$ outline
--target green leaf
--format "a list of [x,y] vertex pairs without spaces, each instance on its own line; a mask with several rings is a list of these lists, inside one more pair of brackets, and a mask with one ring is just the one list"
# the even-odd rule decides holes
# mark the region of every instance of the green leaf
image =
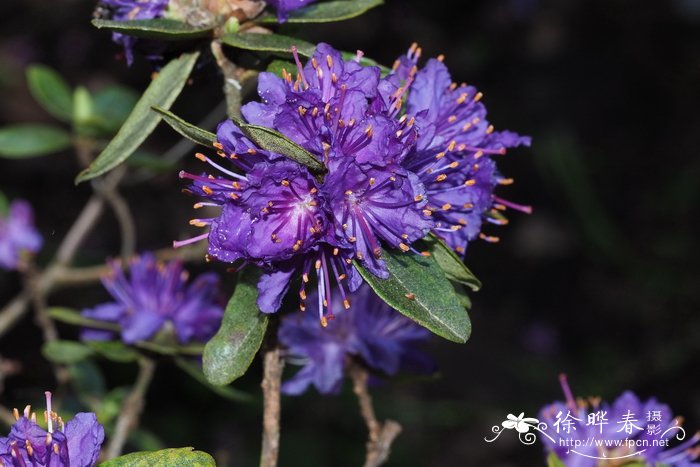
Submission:
[[305,166],[313,173],[317,175],[321,175],[325,173],[326,169],[322,162],[313,155],[287,137],[276,131],[266,127],[255,125],[247,124],[238,119],[233,119],[236,124],[247,137],[262,149],[280,154]]
[[106,330],[115,332],[119,332],[121,329],[118,324],[102,321],[100,321],[84,317],[76,310],[68,308],[57,307],[53,307],[48,310],[49,316],[54,319],[68,324],[93,328]]
[[470,310],[472,306],[472,302],[467,292],[466,287],[458,283],[451,282],[454,289],[455,293],[458,298],[459,302],[465,309]]
[[300,56],[311,57],[315,49],[315,45],[310,43],[296,38],[275,34],[241,33],[239,34],[229,34],[225,35],[220,39],[223,43],[232,47],[247,50],[287,55],[291,55],[291,50],[292,46],[296,46]]
[[69,86],[57,72],[50,68],[42,65],[33,65],[27,68],[27,81],[29,89],[32,95],[43,108],[52,115],[60,120],[67,122],[71,122],[73,114],[73,97]]
[[106,384],[102,373],[97,365],[92,360],[84,360],[67,366],[69,371],[71,384],[82,400],[87,401],[94,401],[102,398],[106,390]]
[[442,269],[448,279],[454,282],[468,286],[474,291],[478,291],[482,285],[480,281],[475,276],[466,266],[460,257],[454,251],[435,235],[431,233],[422,240],[428,245],[429,251]]
[[78,133],[83,134],[89,134],[88,128],[85,128],[87,122],[89,122],[93,113],[93,105],[92,98],[88,90],[82,86],[77,86],[73,95],[73,124]]
[[296,69],[296,65],[294,63],[284,60],[275,59],[267,66],[266,71],[274,74],[282,78],[282,71],[285,70],[290,73],[294,73]]
[[158,451],[142,452],[136,452],[121,456],[99,464],[102,467],[205,467],[216,467],[214,459],[208,454],[202,451],[196,451],[191,447],[183,448],[171,448]]
[[558,457],[554,452],[551,452],[547,458],[547,467],[566,467],[565,465]]
[[9,201],[5,195],[0,190],[0,216],[2,217],[6,216],[9,211]]
[[169,356],[183,355],[198,356],[202,354],[204,347],[201,343],[193,343],[185,345],[169,344],[158,343],[150,341],[139,341],[134,344],[136,347],[156,353]]
[[111,390],[99,400],[95,401],[93,409],[101,423],[106,426],[111,425],[121,412],[123,401],[128,395],[130,391],[130,387],[122,386]]
[[182,55],[178,58],[171,61],[162,69],[148,87],[119,131],[114,138],[88,168],[79,174],[76,179],[76,184],[94,178],[107,172],[126,160],[140,145],[155,128],[160,119],[160,115],[151,111],[151,107],[156,106],[168,109],[180,93],[185,85],[199,54],[195,52]]
[[183,22],[171,19],[161,18],[156,19],[117,21],[98,19],[93,19],[92,24],[99,29],[105,29],[127,35],[136,37],[175,41],[178,40],[188,40],[211,36],[212,32],[212,28],[202,27],[195,27]]
[[384,250],[382,255],[390,274],[389,279],[380,279],[355,261],[355,265],[363,277],[380,297],[388,304],[406,316],[438,335],[454,342],[465,343],[471,332],[471,325],[467,312],[461,304],[451,284],[434,258],[408,253],[403,253],[397,250]]
[[214,147],[213,145],[216,141],[216,136],[215,134],[200,128],[182,119],[171,112],[158,107],[153,107],[153,110],[161,115],[164,121],[183,136],[198,144],[209,147]]
[[60,128],[55,126],[42,124],[19,124],[0,128],[0,157],[15,159],[20,159],[40,156],[61,151],[71,146],[71,137],[67,132]]
[[85,344],[91,349],[109,360],[122,363],[126,363],[138,360],[139,354],[137,351],[121,342],[122,341],[87,341]]
[[204,374],[200,365],[192,361],[179,357],[175,357],[175,364],[194,379],[211,390],[215,393],[227,399],[238,402],[244,402],[248,403],[257,399],[244,391],[237,390],[229,386],[215,385],[209,382]]
[[60,340],[47,342],[41,347],[42,355],[48,360],[55,363],[64,364],[70,364],[79,362],[91,356],[93,353],[92,349],[81,343],[72,341]]
[[226,308],[222,323],[216,335],[206,344],[203,355],[203,368],[205,376],[210,383],[217,385],[227,385],[245,373],[261,345],[268,323],[268,317],[259,310],[256,301],[258,296],[257,285],[258,273],[251,268],[246,268],[241,274],[235,290]]
[[123,86],[113,85],[97,91],[93,97],[93,112],[91,124],[101,131],[108,134],[116,133],[132,111],[138,100],[138,95],[132,90]]
[[[341,21],[353,18],[358,16],[373,8],[382,4],[383,0],[339,0],[319,3],[290,12],[286,22],[289,23],[320,23]],[[255,21],[263,23],[278,23],[276,16],[267,15]]]

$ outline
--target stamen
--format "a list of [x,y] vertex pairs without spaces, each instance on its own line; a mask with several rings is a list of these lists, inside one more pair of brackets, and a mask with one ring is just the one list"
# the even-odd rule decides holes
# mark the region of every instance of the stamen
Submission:
[[309,83],[308,83],[304,74],[303,66],[301,64],[298,54],[298,50],[296,46],[292,46],[291,51],[295,61],[299,75],[306,89],[310,88],[309,87]]

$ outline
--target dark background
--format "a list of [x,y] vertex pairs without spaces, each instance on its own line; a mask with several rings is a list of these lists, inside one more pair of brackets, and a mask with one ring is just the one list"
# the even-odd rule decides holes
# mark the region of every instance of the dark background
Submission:
[[[532,215],[513,213],[508,227],[489,227],[487,233],[501,237],[500,244],[473,243],[466,260],[485,285],[473,298],[473,336],[465,346],[434,339],[429,346],[442,371],[435,379],[398,378],[373,391],[379,416],[398,420],[405,429],[396,442],[389,465],[459,465],[512,466],[545,465],[540,446],[524,447],[509,433],[490,445],[483,438],[510,413],[534,416],[540,407],[562,396],[556,375],[566,371],[576,396],[599,395],[610,401],[629,388],[644,398],[656,396],[685,417],[689,434],[700,428],[700,394],[697,383],[700,343],[700,278],[697,247],[700,163],[697,153],[700,93],[700,2],[691,0],[640,2],[617,0],[489,0],[468,2],[389,0],[386,5],[350,22],[288,31],[347,50],[363,49],[368,56],[388,65],[414,41],[420,42],[426,57],[444,54],[454,79],[478,86],[494,126],[533,136],[533,148],[512,150],[498,162],[503,173],[517,180],[513,186],[499,188],[499,196],[535,207]],[[24,81],[24,66],[37,62],[55,67],[71,84],[96,89],[113,81],[144,90],[152,70],[143,60],[128,68],[114,57],[119,52],[107,33],[94,30],[89,23],[94,2],[84,0],[4,0],[0,6],[0,124],[50,120],[30,97]],[[216,455],[222,465],[256,465],[260,438],[260,406],[225,402],[164,361],[150,390],[143,425],[169,447],[192,445]],[[366,433],[348,386],[340,397],[325,397],[313,392],[283,401],[281,466],[360,465]],[[72,186],[78,167],[71,153],[19,162],[0,160],[0,189],[9,196],[27,198],[35,205],[39,228],[47,241],[39,260],[47,259],[89,195],[89,186]],[[191,200],[181,196],[175,170],[124,190],[137,215],[140,250],[162,248],[187,231]],[[22,362],[23,372],[5,381],[2,405],[20,407],[54,384],[39,351],[40,333],[28,317],[0,342],[0,354]],[[196,122],[221,100],[220,80],[211,67],[204,67],[173,109]],[[81,253],[78,260],[92,265],[118,253],[119,241],[115,220],[108,213]],[[98,286],[53,294],[51,305],[90,306],[107,298]],[[136,368],[99,361],[110,387],[129,384]],[[178,140],[170,130],[161,127],[146,145],[153,153],[163,152]],[[0,272],[0,304],[9,300],[21,286],[15,274]],[[259,363],[235,387],[256,392],[260,370]],[[75,337],[75,329],[61,327],[62,337]]]

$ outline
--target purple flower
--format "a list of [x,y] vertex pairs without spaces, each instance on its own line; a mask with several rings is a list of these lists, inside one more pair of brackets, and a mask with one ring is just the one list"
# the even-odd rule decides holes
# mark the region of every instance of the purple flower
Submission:
[[314,2],[316,0],[267,0],[267,3],[276,9],[279,22],[282,23],[286,21],[289,12],[305,6],[309,4]]
[[94,413],[77,413],[73,419],[66,423],[51,409],[51,393],[46,391],[47,409],[47,431],[36,423],[36,415],[31,412],[31,406],[26,406],[22,417],[15,408],[14,413],[16,421],[12,426],[8,437],[0,438],[0,464],[7,466],[21,467],[28,466],[75,467],[90,467],[96,464],[104,438],[104,429],[99,423]]
[[299,395],[312,385],[323,394],[336,393],[340,390],[346,365],[350,358],[357,358],[370,368],[389,375],[394,375],[401,370],[414,369],[421,371],[434,371],[434,363],[416,348],[416,344],[427,339],[430,333],[392,309],[378,298],[367,285],[352,295],[354,304],[351,310],[339,311],[326,329],[315,325],[316,317],[307,313],[287,315],[283,320],[279,333],[280,342],[287,348],[287,360],[303,362],[303,368],[281,388],[285,394]]
[[468,243],[478,237],[488,241],[498,241],[497,237],[487,236],[481,232],[482,220],[502,225],[508,221],[499,213],[507,207],[526,212],[532,211],[529,207],[517,205],[495,197],[493,191],[498,184],[506,185],[513,181],[500,175],[491,156],[505,154],[507,148],[530,144],[530,139],[511,132],[496,132],[486,119],[486,109],[480,101],[483,96],[473,86],[453,84],[450,74],[441,57],[429,60],[421,70],[416,67],[421,51],[414,43],[407,54],[396,61],[393,72],[380,84],[382,101],[390,113],[398,113],[402,96],[407,93],[405,110],[415,121],[419,136],[413,151],[404,158],[402,165],[416,174],[425,186],[428,200],[427,210],[431,212],[435,225],[435,232],[459,253],[464,253]]
[[[110,19],[116,21],[143,20],[152,19],[162,17],[168,5],[168,0],[100,0],[98,11],[100,15],[105,15]],[[137,38],[119,33],[113,33],[112,37],[114,42],[123,46],[127,62],[130,66],[133,61],[135,47],[142,42],[146,45],[145,49],[152,49],[149,55],[154,56],[148,58],[156,58],[162,52],[162,48],[156,41],[141,40]],[[106,15],[102,10],[107,10]]]
[[311,60],[303,67],[296,56],[299,76],[295,82],[288,73],[283,79],[269,73],[261,75],[258,91],[264,102],[247,104],[242,110],[248,122],[273,128],[300,144],[325,165],[328,174],[320,181],[305,168],[281,155],[257,148],[232,122],[223,122],[217,129],[219,156],[230,164],[230,169],[201,154],[196,155],[216,170],[218,175],[197,175],[181,172],[180,177],[192,180],[191,192],[208,200],[195,206],[218,205],[223,209],[217,218],[191,220],[192,225],[210,226],[209,234],[176,243],[176,247],[209,236],[209,255],[222,261],[262,266],[264,273],[260,282],[258,305],[263,312],[276,312],[294,277],[302,275],[301,308],[305,309],[306,285],[314,271],[316,275],[320,322],[325,323],[333,316],[332,282],[336,283],[344,307],[349,306],[345,291],[354,291],[362,281],[352,262],[355,258],[380,278],[389,276],[381,257],[381,243],[410,251],[410,243],[425,236],[433,225],[424,209],[424,189],[417,176],[398,165],[415,143],[415,133],[406,123],[374,112],[372,102],[378,98],[379,68],[363,67],[353,60],[345,61],[339,53],[326,44],[320,44]]
[[[596,467],[601,459],[635,461],[651,465],[662,465],[673,467],[700,465],[694,462],[700,455],[700,432],[687,439],[679,417],[674,417],[669,406],[658,402],[654,397],[643,402],[632,392],[626,391],[610,405],[598,398],[574,399],[564,374],[560,378],[567,402],[556,402],[540,410],[539,420],[547,424],[545,431],[546,436],[540,436],[547,450],[555,453],[567,467]],[[684,442],[672,447],[667,446],[675,438]]]
[[241,110],[247,122],[276,130],[306,149],[325,166],[325,176],[318,178],[284,156],[256,147],[232,121],[223,122],[217,129],[217,148],[223,164],[198,153],[197,157],[215,169],[218,175],[181,173],[180,177],[193,180],[189,191],[207,200],[197,206],[221,206],[221,215],[210,219],[192,219],[191,224],[211,227],[209,233],[176,244],[176,246],[209,237],[209,255],[222,261],[254,264],[263,268],[258,304],[262,312],[276,312],[294,277],[302,276],[301,300],[303,309],[309,275],[316,271],[320,322],[325,323],[332,315],[332,282],[338,284],[341,297],[357,288],[361,280],[352,263],[356,260],[379,278],[389,277],[381,257],[382,247],[392,247],[417,254],[410,244],[434,230],[460,253],[474,238],[496,239],[480,233],[483,220],[506,223],[499,211],[508,207],[530,210],[493,196],[494,186],[510,182],[499,175],[491,154],[502,154],[506,148],[529,143],[529,139],[508,132],[496,133],[485,119],[485,109],[475,88],[451,86],[449,73],[440,60],[431,60],[420,72],[416,64],[420,54],[415,47],[398,60],[393,73],[382,79],[379,68],[360,66],[361,52],[352,60],[344,60],[339,52],[323,42],[304,66],[293,48],[297,71],[296,79],[286,71],[279,77],[270,73],[261,73],[257,92],[263,101],[248,103]]
[[17,268],[24,254],[37,252],[41,248],[42,242],[42,238],[34,227],[33,212],[32,208],[26,201],[20,200],[16,200],[11,203],[7,217],[4,218],[0,217],[0,268],[11,270]]
[[[223,314],[222,306],[216,301],[218,290],[218,277],[212,273],[201,275],[188,285],[188,273],[184,270],[181,262],[175,261],[167,263],[158,262],[151,253],[147,253],[132,260],[129,265],[130,277],[126,276],[119,261],[112,261],[110,274],[102,280],[104,286],[116,301],[102,304],[82,312],[84,317],[120,324],[122,341],[130,344],[153,337],[167,322],[172,323],[178,341],[183,344],[193,341],[206,341],[216,332]],[[81,336],[85,340],[107,340],[113,337],[112,332],[93,329],[84,329]]]

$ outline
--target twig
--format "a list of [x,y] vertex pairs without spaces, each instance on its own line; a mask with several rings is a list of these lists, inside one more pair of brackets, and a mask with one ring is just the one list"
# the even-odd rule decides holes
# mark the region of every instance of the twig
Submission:
[[262,449],[260,461],[260,467],[276,467],[278,462],[280,435],[281,397],[281,381],[284,365],[284,361],[281,357],[279,348],[277,347],[265,352],[264,358],[263,379],[261,385],[263,392],[264,403]]
[[[45,291],[41,287],[41,273],[36,268],[34,264],[30,262],[24,271],[24,275],[25,289],[30,291],[31,299],[35,312],[35,321],[37,325],[42,331],[44,342],[56,342],[59,338],[58,332],[54,322],[48,314]],[[63,386],[67,384],[71,378],[67,368],[63,365],[51,363],[54,375],[59,386]]]
[[223,50],[221,41],[215,38],[211,43],[210,47],[213,55],[224,77],[224,82],[223,91],[226,99],[227,107],[227,115],[230,117],[240,117],[241,113],[240,110],[242,103],[243,89],[246,83],[250,82],[251,78],[257,77],[257,72],[239,67],[229,60],[226,56]]
[[390,454],[391,446],[394,440],[400,433],[402,429],[400,424],[392,420],[387,420],[383,423],[378,421],[373,407],[372,400],[367,387],[368,374],[366,370],[356,363],[351,362],[349,370],[353,383],[353,390],[358,399],[361,414],[368,428],[369,436],[366,446],[367,453],[364,467],[378,467],[388,460]]
[[121,256],[124,261],[134,254],[136,246],[136,229],[134,220],[129,206],[124,199],[119,193],[116,188],[111,190],[107,190],[102,193],[107,202],[109,203],[116,217],[120,228],[121,242]]
[[116,423],[114,433],[106,450],[105,460],[114,458],[120,455],[131,431],[137,427],[141,413],[145,403],[144,398],[148,388],[153,378],[156,366],[155,361],[145,357],[139,358],[139,371],[134,386],[122,404],[121,411]]

